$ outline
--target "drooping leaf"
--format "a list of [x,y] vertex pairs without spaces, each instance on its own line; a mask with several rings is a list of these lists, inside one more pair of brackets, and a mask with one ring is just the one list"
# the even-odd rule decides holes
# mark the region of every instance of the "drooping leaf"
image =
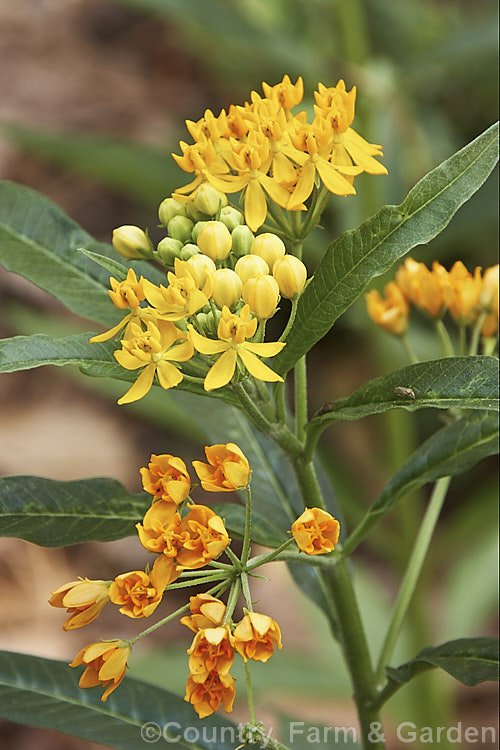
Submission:
[[423,650],[412,660],[396,668],[386,668],[387,674],[391,681],[400,684],[406,683],[414,677],[424,671],[435,668],[443,669],[456,679],[465,685],[471,687],[485,681],[497,681],[499,666],[499,639],[488,637],[455,639],[436,647],[430,647]]
[[106,703],[101,702],[102,688],[80,689],[77,682],[83,669],[72,669],[63,662],[22,654],[2,651],[0,655],[0,716],[19,723],[51,729],[120,750],[139,750],[151,747],[152,742],[168,743],[173,747],[194,750],[231,750],[239,744],[238,727],[222,716],[215,714],[201,721],[192,708],[183,698],[130,677],[134,665],[120,686],[108,699]]
[[356,229],[348,231],[332,242],[319,265],[312,280],[307,286],[300,298],[294,323],[287,340],[287,345],[273,361],[273,368],[283,375],[328,332],[336,320],[364,291],[371,279],[384,273],[400,258],[415,246],[429,242],[444,229],[460,206],[478,190],[495,166],[498,156],[498,125],[494,125],[473,141],[421,179],[399,206],[386,206]]
[[347,540],[344,548],[347,553],[351,553],[355,547],[373,525],[382,517],[402,498],[411,491],[428,482],[435,481],[441,477],[452,476],[464,472],[482,459],[498,452],[499,424],[498,414],[477,412],[471,416],[462,418],[440,429],[419,447],[396,473],[378,496],[359,525]]
[[326,426],[330,423],[342,419],[353,420],[395,408],[402,408],[408,411],[413,411],[423,408],[449,409],[453,408],[495,410],[499,409],[499,360],[493,357],[473,356],[469,357],[453,357],[417,363],[370,381],[359,388],[349,397],[337,400],[323,409],[321,414],[309,421],[308,428]]
[[34,476],[0,476],[0,536],[20,538],[45,547],[57,547],[89,541],[111,541],[136,534],[135,524],[140,521],[150,504],[151,498],[145,494],[131,494],[118,481],[107,478],[95,478],[67,481],[60,481]]
[[[8,182],[0,182],[0,264],[10,271],[20,274],[57,298],[70,310],[84,317],[108,325],[117,323],[122,313],[112,304],[108,294],[110,272],[77,250],[83,248],[104,256],[113,258],[116,254],[111,245],[98,242],[67,216],[52,202],[38,193],[26,187]],[[155,283],[163,278],[159,271],[145,261],[134,261],[129,265]]]

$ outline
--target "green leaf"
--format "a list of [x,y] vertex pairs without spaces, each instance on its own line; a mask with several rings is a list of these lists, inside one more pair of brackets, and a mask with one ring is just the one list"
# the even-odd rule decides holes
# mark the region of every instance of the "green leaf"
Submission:
[[[323,409],[321,414],[313,418],[308,424],[308,429],[312,427],[326,426],[330,423],[342,419],[353,420],[395,408],[402,408],[409,411],[425,408],[449,409],[454,408],[470,409],[499,410],[499,388],[498,384],[499,370],[499,360],[493,357],[472,356],[470,357],[453,357],[414,364],[368,382],[347,398],[339,399]],[[403,388],[404,392],[398,392],[397,388]]]
[[0,536],[20,538],[45,547],[58,547],[89,541],[111,541],[136,534],[135,524],[140,521],[150,504],[150,497],[143,494],[132,494],[117,481],[109,478],[96,478],[68,481],[60,481],[34,476],[0,476]]
[[498,452],[499,426],[498,415],[479,412],[451,423],[440,429],[419,447],[396,473],[378,496],[359,525],[347,540],[344,547],[345,553],[349,555],[373,525],[382,517],[403,497],[413,490],[428,482],[435,481],[441,477],[457,475],[464,472],[482,459]]
[[1,132],[9,140],[27,151],[96,179],[102,184],[118,190],[125,195],[130,196],[151,208],[157,204],[171,192],[178,185],[182,184],[185,175],[172,158],[169,151],[148,145],[126,140],[106,137],[102,135],[78,132],[65,133],[44,131],[17,125],[2,125]]
[[[112,259],[116,254],[111,245],[98,242],[67,216],[52,202],[38,193],[26,187],[8,182],[0,182],[0,262],[7,270],[21,275],[59,299],[70,310],[82,316],[110,326],[118,322],[121,312],[115,308],[108,296],[109,272],[77,250],[83,248]],[[159,271],[145,261],[135,261],[129,265],[155,283],[164,278]]]
[[299,300],[296,318],[287,340],[287,345],[273,361],[273,368],[283,375],[327,333],[337,319],[363,292],[371,280],[387,271],[396,261],[417,245],[428,243],[444,229],[461,205],[479,189],[495,166],[498,156],[498,125],[494,125],[419,181],[400,206],[386,206],[356,229],[348,231],[332,242],[319,265],[312,280],[306,287]]
[[[272,548],[276,548],[288,539],[287,534],[271,522],[268,518],[253,511],[252,516],[251,539],[253,543]],[[231,503],[218,504],[211,505],[212,509],[224,519],[227,530],[234,537],[241,539],[243,538],[245,525],[245,507]]]
[[[19,723],[51,729],[120,750],[136,750],[150,748],[152,742],[169,743],[173,747],[194,750],[231,750],[239,744],[238,727],[227,719],[215,714],[201,721],[190,705],[178,696],[127,676],[116,691],[103,703],[100,699],[103,688],[80,689],[77,682],[83,669],[72,669],[63,662],[4,651],[0,653],[0,716]],[[165,727],[167,739],[162,739],[161,734]],[[182,741],[174,742],[178,735]]]
[[113,259],[85,249],[83,248],[77,248],[77,250],[107,270],[111,272],[118,281],[122,281],[126,279],[128,271],[127,267]]
[[498,681],[499,662],[498,639],[489,637],[454,639],[437,647],[430,647],[423,650],[412,660],[396,668],[386,668],[387,674],[391,681],[400,684],[406,683],[414,677],[424,671],[435,668],[443,669],[464,685],[471,687],[485,681]]

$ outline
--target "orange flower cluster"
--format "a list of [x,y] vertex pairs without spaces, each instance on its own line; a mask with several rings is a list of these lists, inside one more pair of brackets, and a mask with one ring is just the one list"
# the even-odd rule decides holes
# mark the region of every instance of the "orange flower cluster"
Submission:
[[398,268],[395,279],[385,286],[385,299],[374,289],[366,295],[368,314],[379,326],[396,335],[403,335],[407,328],[410,303],[435,319],[440,319],[448,310],[456,323],[467,326],[472,325],[484,314],[481,332],[484,337],[493,337],[498,329],[499,301],[499,288],[498,265],[489,268],[481,275],[481,267],[476,267],[472,275],[461,261],[457,261],[448,272],[438,261],[434,261],[430,270],[424,263],[407,258],[403,265]]
[[231,712],[235,694],[234,678],[229,673],[236,651],[242,656],[245,662],[249,659],[264,662],[271,657],[275,647],[282,649],[280,627],[268,616],[252,612],[245,614],[240,623],[236,624],[233,632],[231,622],[224,623],[226,607],[219,599],[206,594],[191,597],[190,604],[191,616],[183,617],[180,621],[196,633],[188,652],[189,675],[187,683],[185,700],[191,703],[200,717],[203,718],[219,709],[221,702],[226,712]]
[[352,185],[354,176],[364,171],[373,174],[384,174],[388,171],[374,157],[382,154],[381,147],[367,142],[350,127],[354,118],[356,89],[347,92],[344,81],[340,80],[335,87],[326,87],[320,83],[315,93],[314,118],[309,124],[305,110],[295,115],[291,110],[301,103],[303,95],[303,80],[299,77],[294,85],[286,74],[281,82],[273,87],[263,82],[263,96],[252,90],[250,100],[242,106],[231,105],[227,113],[223,109],[217,116],[208,109],[198,122],[185,121],[194,143],[180,142],[182,156],[172,155],[180,167],[195,177],[192,181],[175,192],[173,197],[189,201],[195,198],[197,189],[208,184],[225,194],[245,191],[245,222],[255,232],[266,220],[268,198],[283,208],[294,211],[305,209],[304,203],[312,193],[316,179],[320,180],[329,192],[344,196],[356,193]]

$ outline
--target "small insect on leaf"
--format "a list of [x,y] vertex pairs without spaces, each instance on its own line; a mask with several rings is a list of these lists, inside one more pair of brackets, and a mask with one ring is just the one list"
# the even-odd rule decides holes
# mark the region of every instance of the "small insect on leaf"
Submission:
[[401,396],[409,398],[413,400],[416,398],[413,388],[398,386],[394,388],[394,393]]

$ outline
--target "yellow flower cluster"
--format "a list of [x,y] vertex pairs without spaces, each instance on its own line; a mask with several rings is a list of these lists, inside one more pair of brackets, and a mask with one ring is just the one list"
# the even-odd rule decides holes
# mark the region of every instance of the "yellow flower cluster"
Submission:
[[241,191],[245,192],[245,222],[255,232],[265,221],[267,214],[267,202],[269,198],[280,207],[293,211],[303,210],[318,178],[330,193],[344,196],[356,193],[352,183],[354,176],[364,171],[373,174],[386,174],[386,169],[373,157],[381,155],[381,147],[367,142],[350,127],[354,118],[356,89],[347,92],[344,81],[340,80],[335,87],[326,87],[320,83],[315,93],[314,118],[309,123],[305,110],[294,115],[291,110],[302,102],[304,81],[299,77],[294,85],[286,74],[280,83],[273,86],[263,83],[263,96],[252,90],[250,100],[242,106],[233,105],[216,115],[208,109],[201,120],[185,122],[194,143],[180,142],[181,155],[172,154],[179,166],[195,177],[190,183],[178,189],[173,196],[189,201],[195,198],[196,190],[207,183],[226,195]]
[[204,718],[218,709],[222,701],[225,712],[231,712],[235,694],[234,679],[229,672],[235,658],[235,651],[241,655],[245,662],[249,659],[265,662],[272,656],[275,646],[281,650],[281,633],[278,625],[270,616],[248,611],[239,623],[225,622],[226,608],[223,602],[210,595],[201,594],[190,598],[190,607],[191,615],[182,618],[181,622],[194,631],[195,635],[192,643],[187,652],[189,656],[189,675],[187,683],[185,700],[191,703],[200,717]]
[[499,305],[499,269],[498,265],[486,269],[482,275],[480,267],[476,267],[472,275],[461,261],[457,261],[448,272],[438,261],[434,261],[430,270],[424,263],[407,258],[403,265],[399,267],[394,281],[389,282],[385,288],[385,298],[376,290],[370,291],[366,296],[367,309],[370,316],[379,326],[396,335],[402,335],[407,331],[410,303],[436,320],[441,318],[448,309],[455,323],[467,326],[475,324],[481,317],[481,335],[486,338],[494,337],[498,329]]

